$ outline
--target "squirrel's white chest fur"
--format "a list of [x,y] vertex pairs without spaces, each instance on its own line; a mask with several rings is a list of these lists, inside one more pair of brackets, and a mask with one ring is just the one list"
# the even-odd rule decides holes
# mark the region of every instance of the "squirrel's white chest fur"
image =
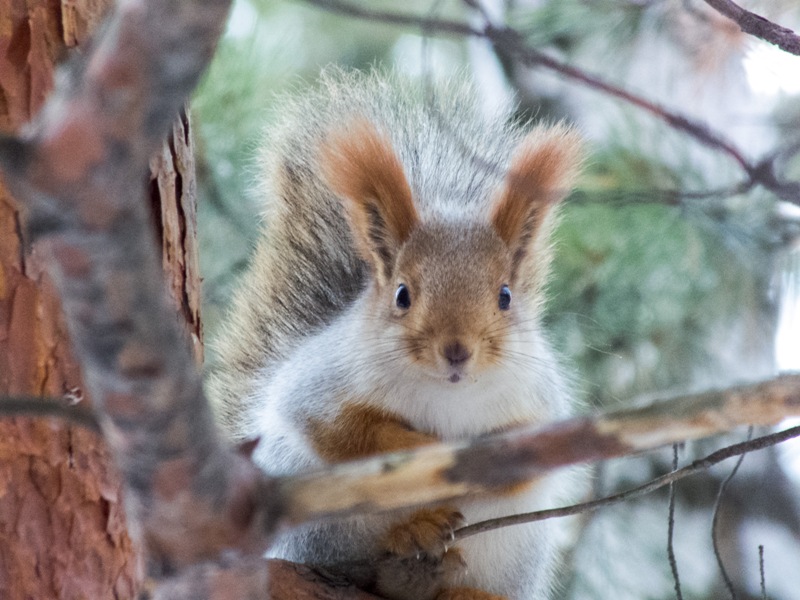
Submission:
[[[533,364],[501,364],[488,371],[471,375],[454,384],[441,377],[437,379],[409,365],[399,368],[368,367],[369,359],[364,359],[365,376],[361,384],[373,394],[378,390],[377,401],[380,406],[406,420],[413,428],[434,434],[445,441],[467,438],[495,431],[518,424],[549,421],[562,415],[563,409],[564,386],[553,367],[543,373]],[[538,352],[547,363],[554,362],[545,348],[534,340],[515,341],[530,353]],[[399,357],[397,363],[405,361],[405,357]]]
[[[437,381],[413,367],[386,342],[384,355],[398,355],[393,362],[376,355],[374,334],[369,335],[347,315],[307,341],[275,371],[265,373],[255,428],[272,442],[262,450],[258,450],[255,457],[268,472],[289,473],[323,464],[304,437],[303,417],[312,414],[334,420],[346,396],[363,399],[406,420],[413,428],[434,434],[446,441],[484,434],[515,424],[543,422],[565,416],[567,407],[565,387],[548,345],[533,335],[511,341],[519,351],[537,358],[528,364],[502,364],[492,371],[454,384],[445,380]],[[543,598],[549,585],[556,545],[551,522],[543,522],[498,530],[465,540],[458,545],[469,567],[468,583],[506,594],[510,598]],[[569,473],[554,473],[516,495],[465,500],[457,504],[469,523],[497,517],[558,506],[573,487]],[[386,525],[385,516],[368,517],[349,529],[346,525],[329,536],[340,541],[325,550],[336,553],[339,558],[366,552],[369,535],[379,535]],[[310,543],[299,534],[301,541],[288,537],[285,546],[279,545],[275,555],[308,561],[309,556],[292,554]],[[371,340],[363,346],[357,340]],[[520,560],[529,566],[521,569]]]
[[445,441],[467,438],[526,423],[542,423],[566,416],[567,392],[557,364],[548,345],[534,332],[511,337],[507,343],[512,344],[516,354],[531,357],[526,361],[503,362],[489,370],[473,374],[456,383],[431,376],[411,363],[400,341],[388,330],[383,338],[376,340],[377,333],[355,318],[356,310],[345,314],[322,332],[309,338],[276,370],[262,374],[263,385],[255,385],[259,408],[254,425],[258,431],[273,430],[278,422],[284,430],[283,436],[302,435],[303,419],[310,415],[332,421],[349,399],[386,411],[399,417],[419,431],[433,434]]

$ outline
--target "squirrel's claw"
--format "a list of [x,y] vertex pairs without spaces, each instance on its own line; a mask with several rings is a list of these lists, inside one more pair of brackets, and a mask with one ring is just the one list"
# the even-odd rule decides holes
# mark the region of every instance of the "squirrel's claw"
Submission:
[[417,511],[407,520],[391,527],[384,536],[383,543],[384,549],[390,554],[402,557],[414,557],[418,560],[425,556],[438,560],[449,550],[452,543],[455,539],[455,530],[464,524],[465,520],[462,513],[449,507],[443,507],[435,509],[421,509]]

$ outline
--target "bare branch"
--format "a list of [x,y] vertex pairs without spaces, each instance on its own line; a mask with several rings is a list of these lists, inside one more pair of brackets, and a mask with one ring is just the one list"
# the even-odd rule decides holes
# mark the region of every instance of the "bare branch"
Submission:
[[236,547],[258,552],[267,545],[267,525],[273,525],[280,509],[273,503],[269,480],[247,459],[226,449],[217,433],[188,344],[163,287],[161,268],[143,198],[149,158],[161,141],[211,55],[228,11],[228,0],[122,0],[90,54],[71,64],[38,117],[21,139],[4,139],[0,145],[0,158],[15,194],[27,210],[26,226],[39,251],[48,256],[72,338],[103,432],[129,489],[127,512],[132,521],[139,523],[151,555],[150,573],[157,573],[217,555],[221,549]]
[[0,397],[0,416],[47,417],[61,419],[97,432],[100,432],[100,425],[94,414],[89,410],[75,407],[62,400],[50,398],[32,397]]
[[[724,564],[720,551],[718,541],[718,528],[721,502],[728,487],[738,471],[746,454],[742,452],[730,473],[721,484],[714,504],[711,534],[714,555],[718,565],[723,580],[732,600],[737,600],[737,595],[735,591],[733,583]],[[747,438],[748,442],[752,438],[753,429],[751,426],[748,430]]]
[[370,21],[396,25],[417,27],[425,34],[441,34],[483,38],[491,42],[499,53],[529,67],[541,67],[555,72],[587,87],[619,99],[640,109],[665,122],[675,129],[691,136],[703,145],[725,154],[735,161],[746,174],[749,179],[738,187],[748,190],[758,183],[785,201],[800,204],[800,186],[797,182],[781,180],[776,174],[773,160],[769,158],[755,164],[721,133],[710,128],[700,122],[670,110],[644,97],[612,84],[600,77],[558,60],[528,45],[522,35],[513,28],[486,23],[482,30],[461,22],[390,11],[368,9],[343,0],[304,0],[305,2],[326,10]]
[[[783,375],[773,380],[686,396],[590,418],[579,418],[540,428],[525,428],[454,445],[440,445],[339,465],[317,473],[282,478],[278,483],[279,504],[287,507],[291,520],[297,523],[326,516],[379,511],[425,503],[512,485],[559,466],[632,454],[673,442],[708,436],[748,424],[769,425],[800,414],[800,375]],[[773,445],[800,435],[798,427],[722,449],[681,469],[634,489],[598,500],[568,507],[506,517],[472,525],[460,530],[458,538],[507,525],[576,514],[645,494],[734,456]]]
[[782,375],[769,381],[702,393],[590,418],[578,418],[542,427],[525,428],[480,438],[470,443],[432,446],[336,466],[322,472],[280,480],[281,505],[286,507],[291,521],[298,522],[335,515],[372,512],[431,502],[515,485],[552,469],[572,464],[627,455],[679,441],[709,436],[743,425],[772,425],[789,416],[800,415],[800,375]]
[[774,23],[756,14],[746,10],[730,0],[704,0],[707,4],[723,15],[737,23],[742,31],[752,35],[770,43],[789,53],[800,56],[800,37],[791,30]]
[[723,152],[732,158],[750,175],[755,168],[738,149],[721,134],[710,129],[704,124],[669,110],[658,104],[604,80],[600,77],[564,63],[528,46],[522,36],[513,29],[488,27],[484,33],[500,52],[519,61],[526,66],[540,66],[559,73],[590,88],[620,99],[647,112],[670,125],[674,128],[689,134],[706,146]]
[[[670,482],[669,487],[668,526],[668,540],[667,549],[669,562],[674,581],[674,586],[677,600],[683,600],[679,574],[673,543],[675,519],[675,482]],[[672,466],[673,472],[678,470],[678,444],[673,444],[673,459]]]
[[711,131],[703,124],[668,110],[649,100],[606,82],[599,77],[562,62],[528,46],[522,35],[512,28],[494,26],[488,23],[482,31],[460,22],[443,19],[430,19],[420,16],[388,11],[371,10],[340,0],[304,0],[311,4],[327,10],[367,20],[396,25],[418,26],[424,33],[455,34],[461,36],[481,37],[491,41],[498,51],[509,57],[514,57],[527,66],[538,66],[557,72],[566,77],[625,101],[665,121],[672,126],[691,135],[704,144],[724,152],[734,159],[749,174],[754,168],[739,150],[725,140],[721,134]]
[[592,511],[649,494],[660,488],[671,484],[679,480],[706,470],[712,466],[730,458],[776,445],[788,440],[800,437],[800,426],[723,448],[680,469],[662,476],[640,486],[599,499],[569,506],[498,518],[470,525],[458,530],[455,535],[456,539],[460,539],[483,532],[503,527],[549,519],[574,515]]

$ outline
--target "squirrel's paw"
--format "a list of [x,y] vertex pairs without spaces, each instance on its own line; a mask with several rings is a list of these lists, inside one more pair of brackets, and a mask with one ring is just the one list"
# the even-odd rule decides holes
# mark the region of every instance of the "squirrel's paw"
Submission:
[[420,559],[425,556],[435,559],[442,559],[450,546],[454,539],[454,531],[465,523],[464,516],[458,511],[449,506],[433,509],[421,509],[417,511],[407,520],[391,527],[384,536],[383,547],[388,553],[400,557],[413,557]]
[[435,600],[507,600],[506,597],[493,594],[472,588],[451,588],[443,590],[437,594]]

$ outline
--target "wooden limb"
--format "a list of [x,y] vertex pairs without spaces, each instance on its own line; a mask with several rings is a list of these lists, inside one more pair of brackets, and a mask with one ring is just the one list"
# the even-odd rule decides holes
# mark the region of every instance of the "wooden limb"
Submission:
[[742,8],[731,0],[704,0],[707,4],[723,15],[737,23],[742,31],[752,35],[770,43],[789,53],[800,56],[800,37],[793,31],[770,21],[756,14]]
[[21,138],[4,138],[0,144],[0,157],[10,184],[26,210],[26,230],[49,260],[63,303],[66,319],[104,435],[128,486],[127,514],[138,526],[150,552],[149,572],[156,574],[217,555],[223,549],[235,547],[258,552],[267,546],[267,531],[278,513],[268,479],[248,460],[226,449],[218,436],[186,336],[176,322],[175,308],[164,293],[160,263],[144,200],[148,160],[160,143],[211,55],[226,16],[229,2],[222,0],[122,0],[89,55],[71,64],[43,110]]
[[415,14],[369,8],[346,0],[303,0],[307,3],[328,11],[368,21],[418,28],[425,35],[443,35],[482,38],[491,43],[499,54],[527,67],[539,67],[556,73],[587,88],[617,99],[636,107],[673,128],[690,136],[705,146],[734,160],[747,176],[747,180],[731,187],[731,190],[747,191],[756,185],[761,185],[783,200],[796,204],[800,195],[800,186],[797,182],[777,175],[774,157],[756,163],[747,158],[744,152],[728,140],[723,132],[714,130],[703,123],[661,105],[643,96],[620,87],[597,75],[556,59],[528,44],[519,30],[501,24],[485,23],[482,29],[463,22],[422,16]]
[[485,493],[515,485],[559,467],[634,454],[676,442],[705,437],[746,425],[773,425],[787,417],[800,415],[800,375],[790,373],[768,381],[696,394],[594,417],[582,417],[541,427],[518,429],[460,444],[432,446],[337,466],[319,473],[283,479],[280,483],[282,501],[292,522],[299,522],[328,516],[372,512],[449,499],[467,494]]
[[[563,507],[543,510],[524,514],[511,515],[468,525],[454,532],[457,540],[502,527],[585,513],[643,496],[686,477],[700,473],[721,462],[730,458],[776,445],[788,440],[800,437],[800,427],[795,427],[723,448],[693,462],[685,467],[673,471],[639,486],[599,499]],[[679,585],[676,578],[676,587]]]
[[[456,531],[455,539],[460,539],[501,527],[578,514],[632,499],[652,492],[662,487],[703,471],[727,459],[776,445],[793,438],[800,437],[800,426],[798,426],[723,448],[686,466],[637,487],[601,499],[560,508],[548,509],[525,514],[511,515],[479,523],[473,523]],[[98,426],[95,418],[80,409],[65,408],[61,402],[38,398],[1,398],[0,403],[0,416],[7,415],[43,416],[69,420],[95,430]],[[781,385],[789,378],[789,384],[797,376],[785,376],[775,382],[739,387],[732,390],[717,391],[680,398],[660,403],[656,412],[669,413],[672,406],[677,414],[684,407],[699,398],[697,413],[709,410],[709,404],[715,404],[717,399],[730,395],[744,394],[742,400],[747,402],[746,394],[751,391],[769,395],[771,387],[777,395],[777,404],[768,399],[765,403],[780,406]],[[771,416],[778,419],[782,418],[783,410],[779,409]],[[359,469],[359,463],[346,463],[347,468]],[[401,501],[411,504],[420,503],[412,496],[410,500]],[[319,477],[320,485],[326,484],[324,474]],[[650,411],[649,406],[632,412]],[[287,496],[282,502],[292,502],[291,496]],[[730,424],[738,427],[738,419]],[[495,470],[501,470],[504,465],[498,465]],[[629,415],[629,411],[616,414]],[[597,419],[609,419],[608,415]],[[287,489],[291,491],[292,485],[288,484]],[[757,402],[757,407],[766,404]],[[694,410],[690,408],[689,413],[693,414]],[[294,478],[286,478],[289,482]]]
[[176,598],[204,598],[210,600],[225,600],[231,598],[270,598],[276,600],[379,600],[378,597],[358,589],[342,578],[316,570],[308,566],[281,560],[268,560],[256,558],[244,559],[239,558],[222,563],[200,564],[184,570],[177,576],[161,581],[157,589],[144,597],[148,600],[172,600]]

